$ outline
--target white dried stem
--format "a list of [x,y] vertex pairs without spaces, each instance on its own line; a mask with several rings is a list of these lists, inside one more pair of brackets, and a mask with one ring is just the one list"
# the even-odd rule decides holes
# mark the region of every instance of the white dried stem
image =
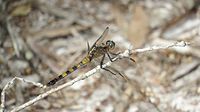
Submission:
[[181,42],[176,42],[172,44],[165,46],[154,46],[145,48],[139,49],[134,50],[133,53],[140,53],[150,51],[158,50],[171,48],[176,47],[187,47],[185,46],[189,45],[189,43],[184,41],[179,41]]
[[11,87],[13,86],[15,81],[18,80],[22,82],[31,84],[41,88],[46,88],[46,86],[42,85],[44,84],[34,82],[27,80],[24,79],[19,77],[16,77],[14,78],[6,84],[1,93],[1,112],[3,112],[5,108],[5,98],[6,90],[7,90]]
[[[71,81],[57,87],[53,88],[46,92],[42,94],[41,94],[35,98],[17,107],[10,111],[12,112],[16,112],[21,110],[31,105],[45,97],[52,93],[53,93],[67,87],[71,86],[75,83],[79,81],[83,80],[91,76],[101,69],[100,66],[98,66],[88,72],[82,75],[80,75],[76,78],[72,80]],[[122,53],[117,56],[117,57],[113,59],[114,61],[119,59],[126,58],[130,57],[132,55],[130,54],[136,53],[140,53],[152,51],[156,50],[172,48],[173,47],[184,47],[188,45],[188,43],[183,41],[179,42],[177,42],[169,45],[167,46],[154,46],[141,49],[136,49],[134,50],[130,49],[126,50]],[[109,62],[106,63],[102,66],[105,67],[109,66],[113,63],[109,61]],[[4,101],[2,102],[5,102],[5,98]],[[4,107],[4,105],[1,106]],[[3,97],[5,97],[4,95]]]

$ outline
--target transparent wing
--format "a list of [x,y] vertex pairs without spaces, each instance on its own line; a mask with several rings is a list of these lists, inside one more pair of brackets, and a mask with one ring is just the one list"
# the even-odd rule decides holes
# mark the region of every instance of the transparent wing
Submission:
[[96,46],[100,45],[101,43],[104,39],[108,33],[109,29],[109,27],[106,27],[106,28],[99,38],[97,39],[90,49],[91,49]]

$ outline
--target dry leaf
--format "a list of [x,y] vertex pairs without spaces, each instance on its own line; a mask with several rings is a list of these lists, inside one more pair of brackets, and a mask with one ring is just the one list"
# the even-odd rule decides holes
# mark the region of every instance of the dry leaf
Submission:
[[11,12],[11,16],[26,16],[28,13],[29,15],[29,13],[31,10],[31,4],[22,4],[14,8]]
[[122,29],[119,30],[123,30],[123,31],[125,35],[136,48],[141,46],[142,45],[143,45],[146,40],[147,35],[149,31],[149,19],[142,6],[135,6],[133,10],[129,16],[131,16],[130,20],[124,17],[127,17],[126,13],[124,13],[124,10],[122,11],[120,6],[113,6],[113,10],[117,25]]
[[147,15],[144,10],[141,6],[136,6],[134,10],[133,8],[133,16],[128,26],[127,34],[128,38],[134,46],[135,47],[139,47],[144,44],[147,39],[147,35],[149,31],[149,23]]

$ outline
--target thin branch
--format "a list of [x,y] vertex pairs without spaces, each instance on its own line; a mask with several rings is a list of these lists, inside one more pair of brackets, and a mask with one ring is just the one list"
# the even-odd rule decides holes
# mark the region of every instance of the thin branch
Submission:
[[176,42],[172,44],[165,46],[154,46],[141,49],[137,49],[132,52],[135,53],[140,53],[150,51],[158,50],[171,48],[176,47],[186,47],[187,45],[191,45],[189,43],[184,41],[179,41],[181,42]]
[[14,78],[5,85],[1,93],[1,110],[2,108],[1,112],[3,112],[3,111],[5,108],[5,98],[6,90],[12,87],[13,86],[15,81],[18,80],[22,82],[31,84],[41,88],[46,88],[46,86],[42,85],[44,84],[34,82],[27,80],[24,79],[19,77],[16,77]]
[[19,43],[16,37],[16,35],[14,31],[13,32],[12,27],[10,21],[11,17],[8,17],[6,21],[7,27],[8,32],[11,38],[15,52],[18,57],[20,56],[20,54],[19,51],[20,53],[19,47]]
[[[31,105],[45,97],[52,93],[56,92],[64,88],[71,86],[77,82],[85,79],[91,76],[101,69],[100,66],[98,66],[96,67],[90,71],[82,75],[80,75],[76,78],[72,80],[71,81],[57,87],[53,88],[46,92],[42,94],[41,94],[35,98],[17,107],[10,111],[12,112],[16,112],[21,110]],[[176,47],[185,47],[190,44],[186,43],[188,42],[180,41],[182,42],[177,42],[169,45],[167,46],[154,46],[141,49],[136,49],[134,50],[130,49],[126,50],[113,59],[113,61],[115,61],[119,59],[125,58],[129,58],[132,54],[136,53],[140,53],[152,51],[156,50],[165,49]],[[109,66],[113,63],[110,61],[106,63],[102,66],[105,67]],[[4,109],[4,106],[1,105],[3,109]],[[6,96],[1,96],[4,97]],[[3,102],[2,104],[4,104]]]

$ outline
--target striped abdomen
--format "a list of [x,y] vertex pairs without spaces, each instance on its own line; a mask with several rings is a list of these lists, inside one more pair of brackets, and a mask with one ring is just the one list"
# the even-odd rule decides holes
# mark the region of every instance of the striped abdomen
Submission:
[[63,73],[49,82],[48,81],[47,86],[51,86],[55,84],[57,82],[70,74],[79,68],[85,65],[91,61],[91,60],[89,56],[86,56],[79,64],[75,65],[67,70],[67,71]]

